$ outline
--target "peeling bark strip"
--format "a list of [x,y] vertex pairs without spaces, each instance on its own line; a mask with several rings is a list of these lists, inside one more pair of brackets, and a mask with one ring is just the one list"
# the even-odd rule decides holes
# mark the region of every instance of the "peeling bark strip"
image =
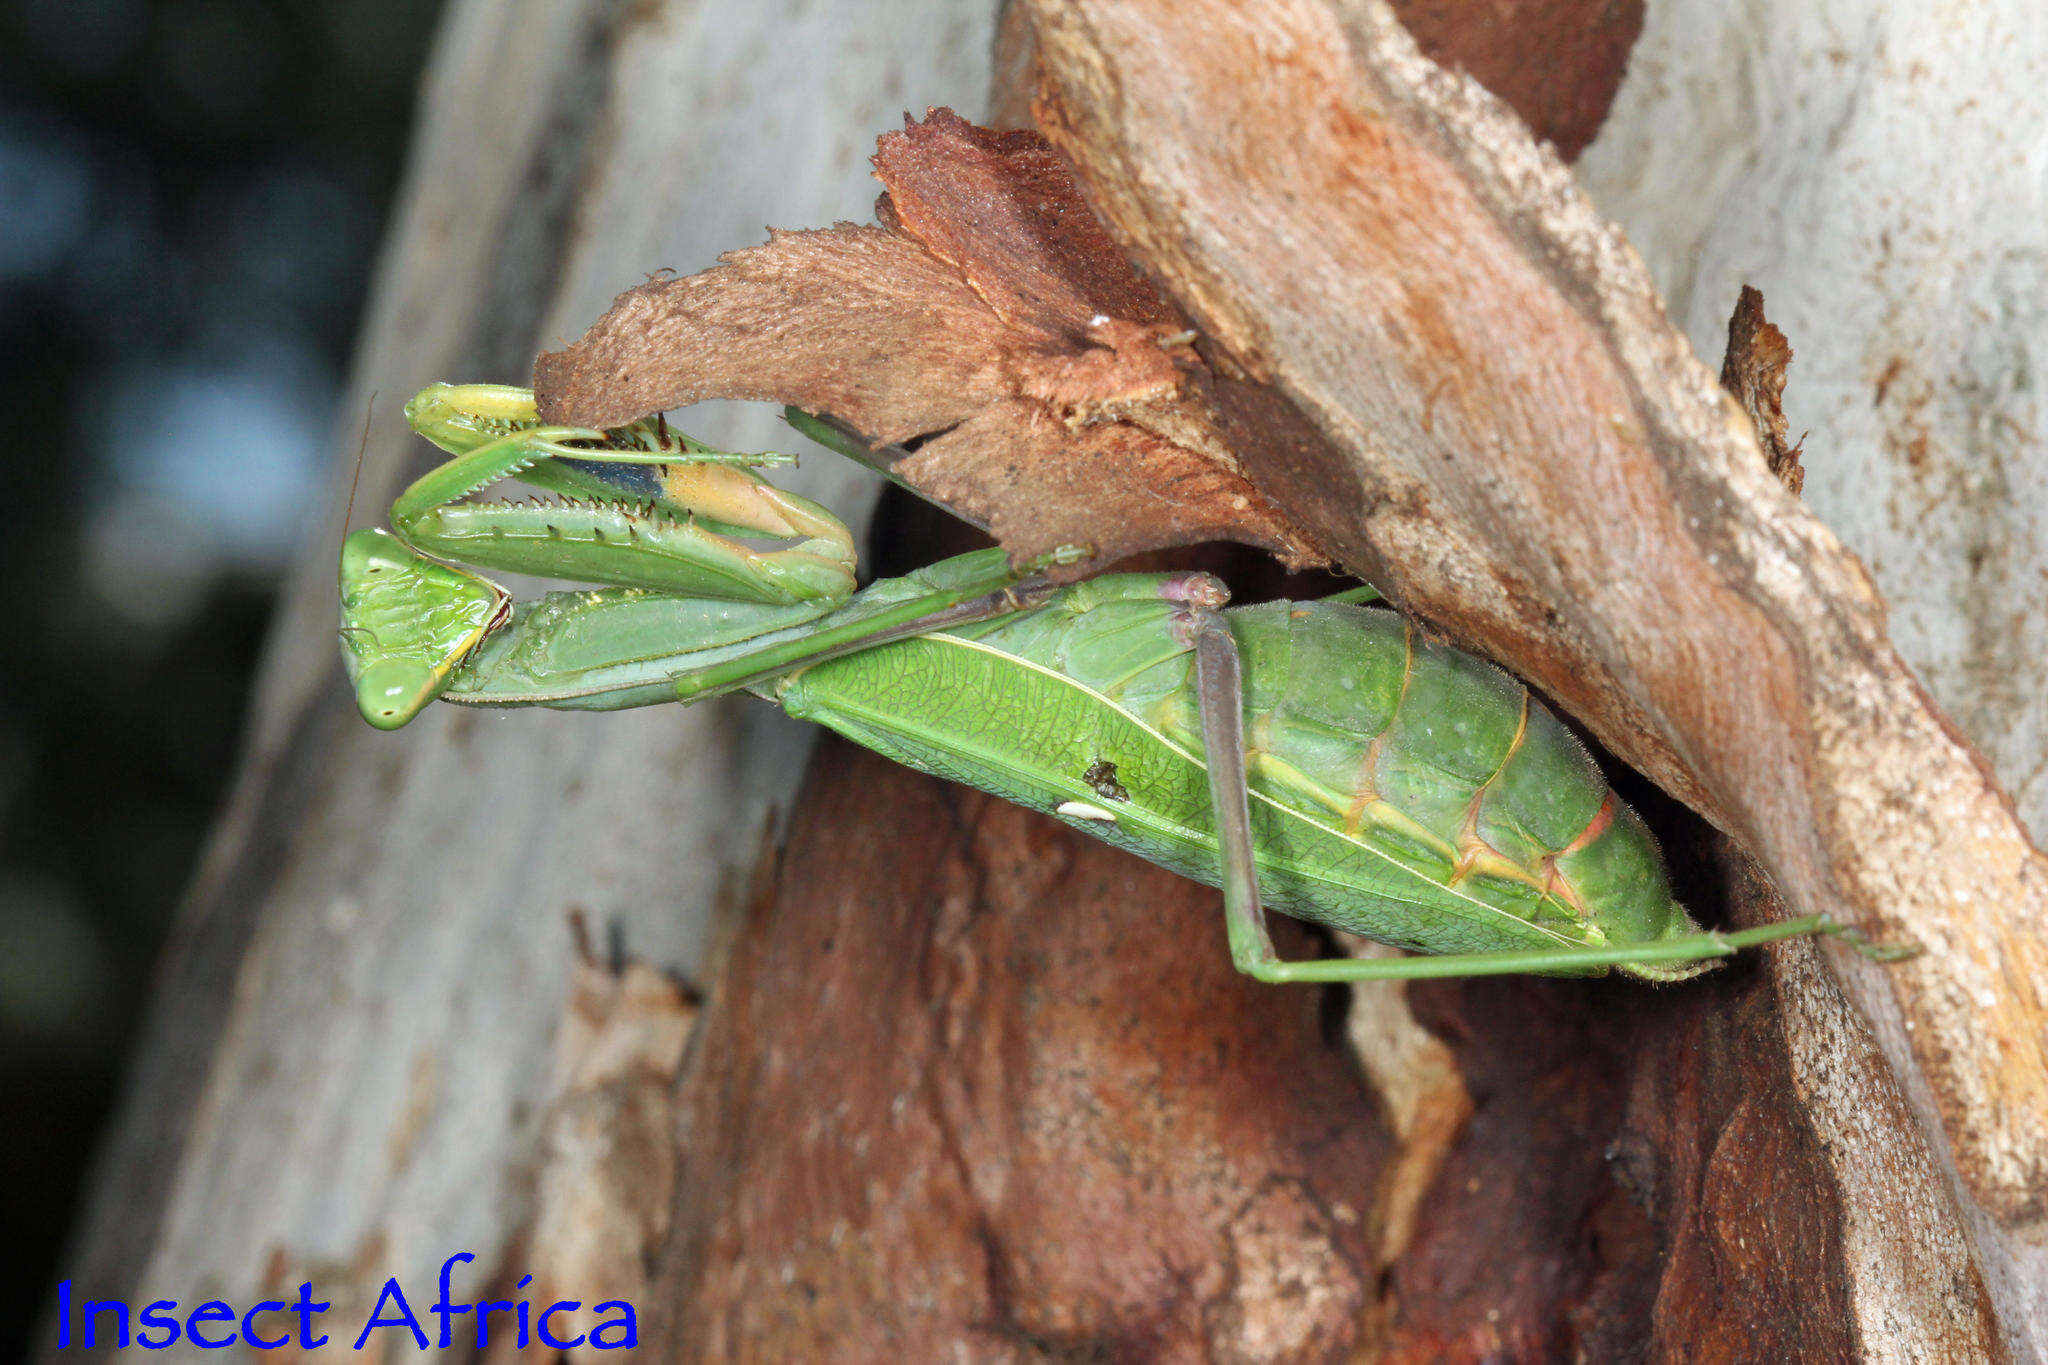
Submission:
[[1822,911],[1922,943],[1922,956],[1886,970],[1850,964],[1848,983],[1929,1122],[1941,1125],[1965,1189],[2009,1230],[2048,1216],[2048,944],[2048,861],[2029,845],[2009,803],[1913,681],[1884,636],[1883,609],[1858,561],[1773,479],[1751,431],[1665,318],[1639,261],[1510,113],[1474,85],[1430,66],[1382,4],[1296,1],[1247,8],[1214,0],[1026,0],[1040,51],[1039,125],[1072,160],[1111,228],[1213,342],[1217,364],[1268,381],[1267,409],[1293,408],[1336,455],[1334,463],[1240,441],[1235,449],[1258,484],[1347,566],[1386,570],[1376,581],[1403,603],[1551,692],[1615,750],[1735,834],[1761,858],[1799,913]]
[[1236,540],[1275,552],[1297,567],[1322,562],[1309,541],[1245,480],[1206,396],[1209,380],[1176,309],[1132,269],[1079,195],[1065,161],[1036,133],[981,130],[943,109],[882,138],[875,165],[887,190],[877,210],[884,226],[774,233],[766,246],[726,254],[721,265],[691,278],[656,280],[627,292],[580,341],[535,363],[535,389],[547,420],[602,427],[709,398],[767,399],[834,416],[879,444],[922,443],[895,471],[938,501],[987,524],[1020,561],[1067,544],[1092,546],[1098,558],[1083,573],[1142,550],[1209,540]]
[[[542,1127],[533,1224],[525,1240],[531,1251],[523,1266],[533,1277],[533,1302],[579,1301],[585,1307],[559,1315],[558,1339],[590,1332],[597,1318],[593,1305],[612,1300],[648,1304],[648,1268],[669,1228],[679,1157],[673,1141],[673,1091],[697,1008],[676,983],[637,959],[617,971],[597,962],[582,948],[555,1044],[550,1106]],[[587,1347],[569,1352],[572,1362],[603,1358],[604,1353]]]

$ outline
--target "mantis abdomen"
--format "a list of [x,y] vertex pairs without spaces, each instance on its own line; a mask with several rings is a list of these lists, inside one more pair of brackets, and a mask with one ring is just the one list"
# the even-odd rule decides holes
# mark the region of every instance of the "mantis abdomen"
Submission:
[[[1614,797],[1584,748],[1521,684],[1486,663],[1423,638],[1397,614],[1343,604],[1277,602],[1225,612],[1243,664],[1245,725],[1259,885],[1268,903],[1299,917],[1431,954],[1651,943],[1699,932],[1673,898],[1653,840],[1640,818]],[[1195,879],[1218,885],[1221,862],[1193,685],[1193,650],[1174,626],[1173,576],[1115,575],[1068,588],[1031,612],[914,638],[805,667],[763,688],[796,716],[820,723],[904,763],[1050,813],[1079,829]],[[1659,980],[1694,974],[1697,962],[1624,968]]]

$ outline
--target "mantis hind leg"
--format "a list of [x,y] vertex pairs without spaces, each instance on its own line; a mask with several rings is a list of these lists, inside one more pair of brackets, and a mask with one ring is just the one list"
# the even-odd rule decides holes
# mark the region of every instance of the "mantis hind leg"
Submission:
[[1688,963],[1727,957],[1747,947],[1802,935],[1833,934],[1876,961],[1894,960],[1913,951],[1870,944],[1860,932],[1820,914],[1738,931],[1695,934],[1644,944],[1361,959],[1338,958],[1291,962],[1280,959],[1272,943],[1258,889],[1245,760],[1241,669],[1235,639],[1213,603],[1196,602],[1186,607],[1183,628],[1191,635],[1195,651],[1197,697],[1206,754],[1210,795],[1217,825],[1226,926],[1233,961],[1240,971],[1268,983],[1432,979],[1508,974],[1581,974],[1602,968]]
[[1267,944],[1264,954],[1242,955],[1233,941],[1233,957],[1239,969],[1260,980],[1274,983],[1436,979],[1512,974],[1584,974],[1602,968],[1687,963],[1729,957],[1747,947],[1793,937],[1821,934],[1839,936],[1865,954],[1883,962],[1905,954],[1868,944],[1857,932],[1823,915],[1813,915],[1734,932],[1691,935],[1650,944],[1438,955],[1420,955],[1391,958],[1339,958],[1294,962],[1281,961]]

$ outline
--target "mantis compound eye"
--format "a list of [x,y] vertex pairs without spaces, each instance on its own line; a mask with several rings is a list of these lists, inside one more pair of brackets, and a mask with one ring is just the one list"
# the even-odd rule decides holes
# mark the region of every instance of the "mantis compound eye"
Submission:
[[361,714],[372,726],[387,730],[399,728],[411,720],[435,696],[440,679],[437,670],[419,662],[397,659],[385,659],[365,666],[356,681],[357,701]]

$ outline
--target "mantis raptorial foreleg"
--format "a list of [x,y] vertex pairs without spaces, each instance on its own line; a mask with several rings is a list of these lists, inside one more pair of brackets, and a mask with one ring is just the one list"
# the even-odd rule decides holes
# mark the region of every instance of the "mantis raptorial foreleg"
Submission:
[[[638,423],[614,433],[540,425],[528,392],[499,386],[433,386],[407,404],[413,426],[456,457],[428,472],[398,497],[391,509],[393,531],[412,547],[435,556],[480,567],[743,601],[840,601],[852,593],[857,555],[846,527],[825,508],[767,483],[744,465],[779,462],[780,456],[731,456],[673,434],[660,423]],[[519,504],[462,501],[487,486],[514,476],[564,496],[562,501]],[[787,549],[757,552],[735,535],[791,541]]]
[[[752,613],[720,639],[700,620],[683,619],[706,604],[627,589],[555,595],[522,611],[466,662],[444,698],[458,704],[497,706],[524,705],[603,709],[667,700],[694,701],[760,684],[779,675],[895,641],[1030,609],[1057,589],[1037,574],[1086,556],[1081,549],[1063,549],[1014,569],[1001,550],[980,551],[942,562],[872,590],[830,614],[774,625],[772,613]],[[627,638],[646,642],[635,649],[620,647]]]
[[1014,569],[1001,551],[991,552],[978,573],[961,575],[957,581],[876,612],[841,621],[825,620],[807,628],[802,639],[764,646],[745,657],[676,675],[676,698],[684,702],[753,685],[799,666],[826,661],[895,641],[986,620],[1035,606],[1057,589],[1040,575],[1047,569],[1084,560],[1089,552],[1076,546],[1064,548]]
[[[405,409],[413,427],[455,457],[413,482],[391,506],[393,533],[363,529],[348,536],[342,554],[342,633],[362,715],[380,728],[401,726],[450,684],[456,667],[511,618],[511,600],[498,586],[460,564],[777,608],[775,625],[821,616],[848,599],[855,586],[856,551],[846,526],[818,504],[770,485],[744,466],[788,462],[785,456],[728,455],[671,432],[658,418],[608,432],[540,425],[530,391],[502,386],[439,384],[421,391]],[[559,501],[516,503],[465,500],[493,483],[515,476],[561,496]],[[757,550],[741,537],[784,541],[786,548]]]

